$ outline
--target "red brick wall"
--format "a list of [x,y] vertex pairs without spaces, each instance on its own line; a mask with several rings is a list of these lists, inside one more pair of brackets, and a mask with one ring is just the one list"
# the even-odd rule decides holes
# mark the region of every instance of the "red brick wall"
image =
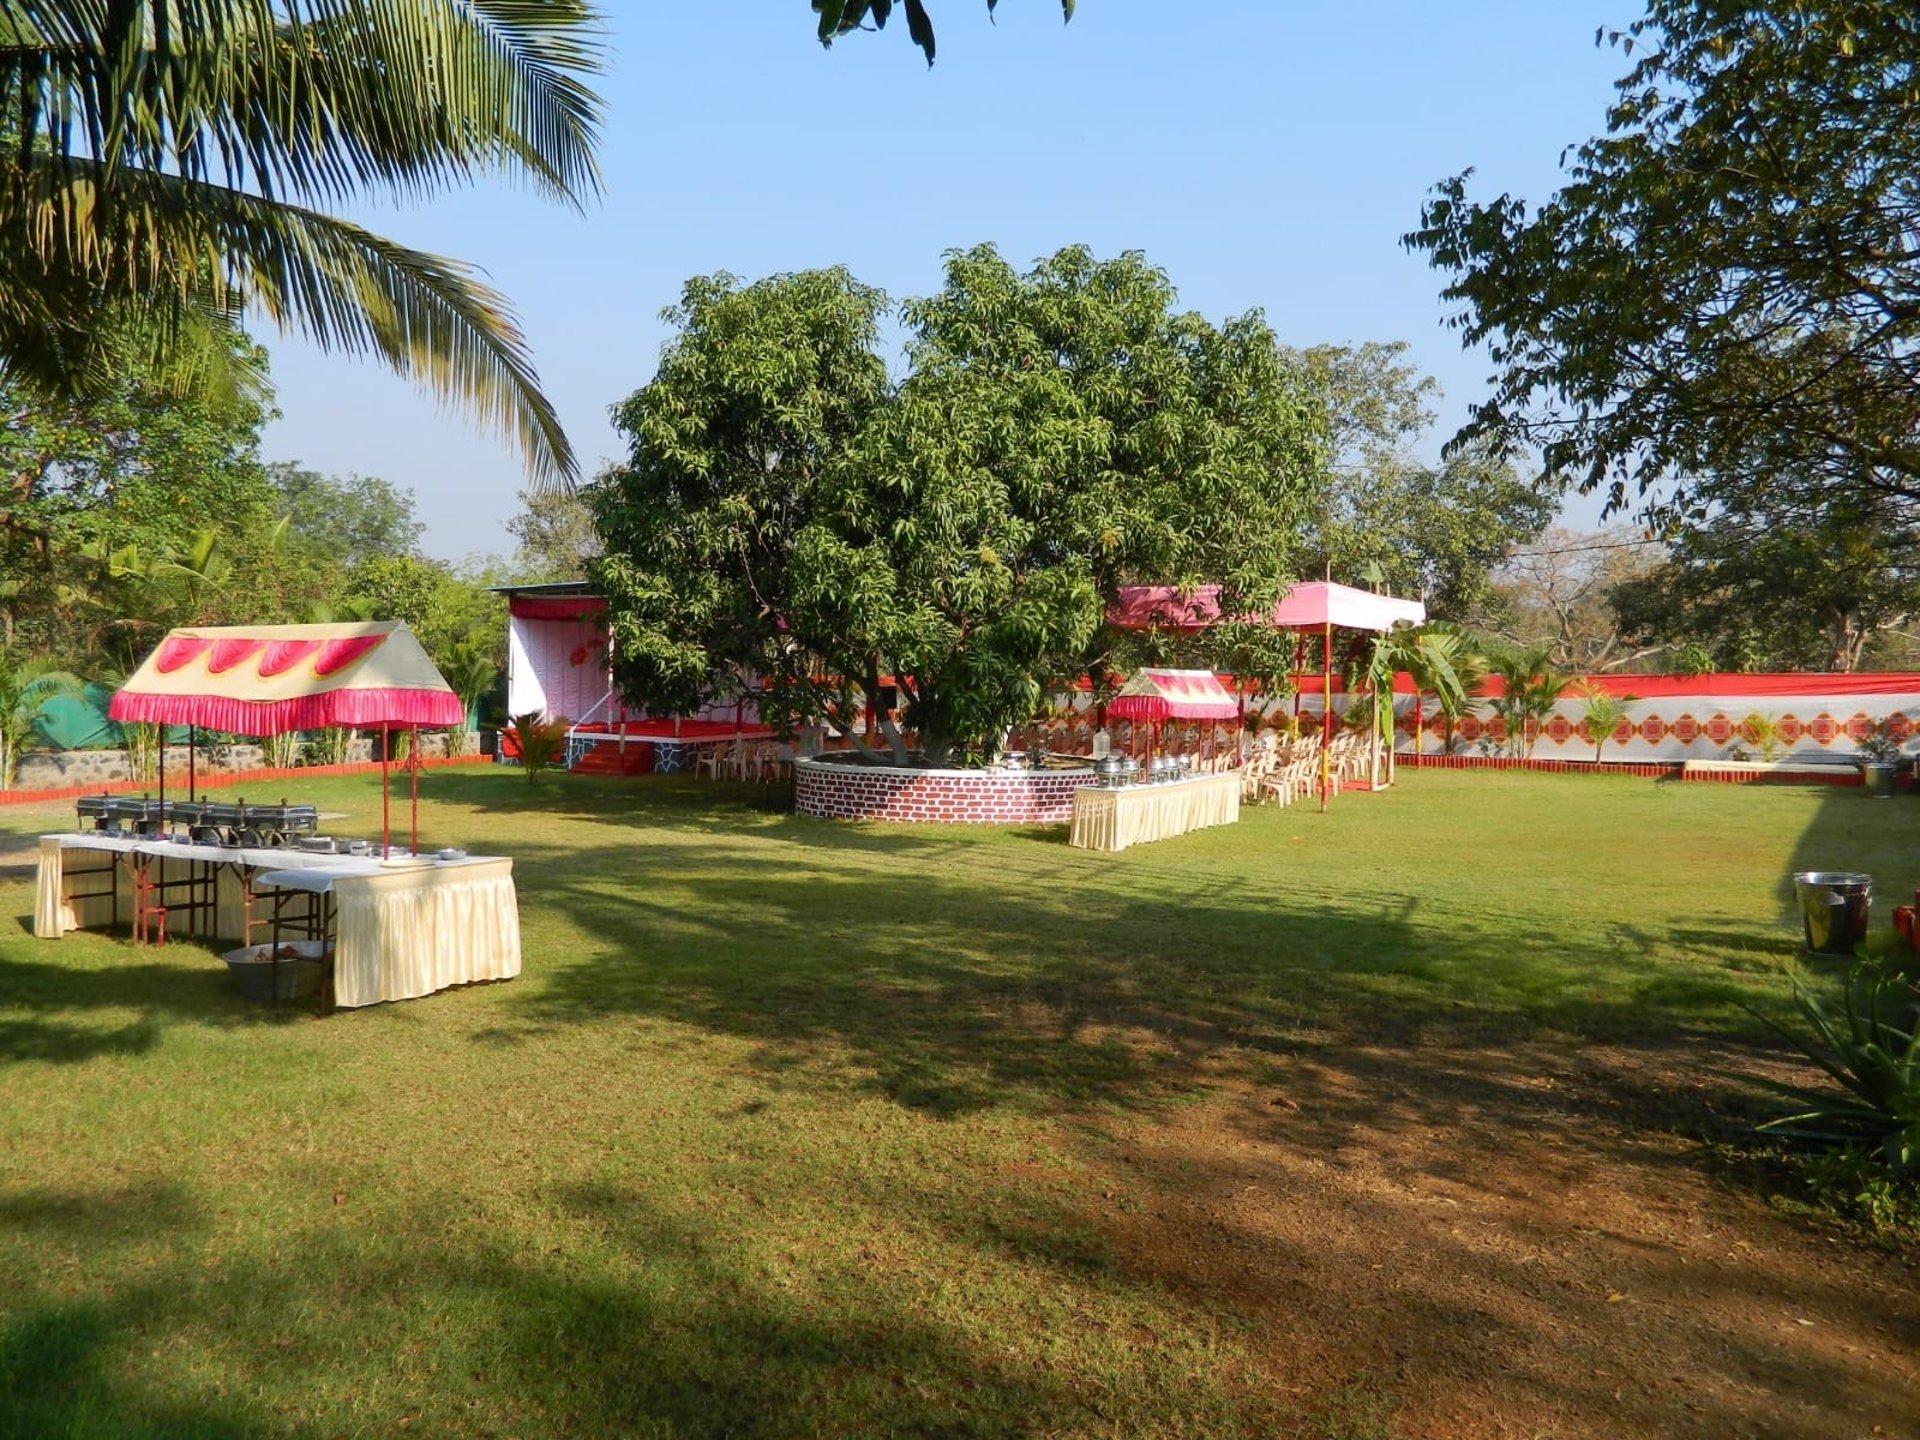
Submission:
[[1073,792],[1095,781],[1093,771],[1017,772],[940,770],[902,771],[803,760],[796,764],[796,808],[801,814],[824,819],[857,819],[940,823],[1017,824],[1067,823],[1071,818]]

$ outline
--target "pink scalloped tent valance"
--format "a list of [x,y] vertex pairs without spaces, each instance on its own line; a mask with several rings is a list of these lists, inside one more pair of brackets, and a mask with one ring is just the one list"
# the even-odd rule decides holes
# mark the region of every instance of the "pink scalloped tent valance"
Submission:
[[1106,708],[1110,717],[1158,722],[1170,719],[1231,719],[1239,715],[1239,705],[1213,672],[1202,670],[1180,670],[1145,668],[1135,671]]
[[236,734],[265,735],[330,727],[377,729],[453,726],[465,720],[465,708],[403,622],[358,622],[343,624],[242,627],[200,627],[170,633],[110,701],[108,715],[118,721],[197,726]]

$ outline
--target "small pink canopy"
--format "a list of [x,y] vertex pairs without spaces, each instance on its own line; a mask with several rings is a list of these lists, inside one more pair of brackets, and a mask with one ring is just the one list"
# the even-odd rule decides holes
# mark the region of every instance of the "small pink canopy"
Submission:
[[1137,669],[1107,706],[1109,716],[1139,721],[1160,722],[1170,719],[1234,719],[1239,713],[1238,703],[1211,670]]
[[403,621],[249,627],[196,627],[170,632],[109,703],[108,714],[115,720],[201,727],[238,734],[265,735],[328,727],[381,729],[455,726],[464,720],[466,710]]
[[[1275,628],[1298,629],[1333,627],[1384,632],[1401,623],[1421,624],[1427,617],[1422,603],[1379,594],[1326,581],[1295,584],[1265,620]],[[1203,629],[1221,619],[1219,585],[1204,585],[1187,592],[1171,586],[1122,586],[1116,603],[1108,612],[1108,622],[1122,629]]]

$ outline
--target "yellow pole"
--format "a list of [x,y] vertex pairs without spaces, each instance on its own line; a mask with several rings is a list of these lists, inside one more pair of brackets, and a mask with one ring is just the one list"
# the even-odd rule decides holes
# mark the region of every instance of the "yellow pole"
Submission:
[[1322,746],[1321,813],[1327,813],[1331,789],[1331,773],[1330,746],[1332,726],[1331,685],[1331,620],[1324,623],[1323,636],[1323,720],[1321,730]]

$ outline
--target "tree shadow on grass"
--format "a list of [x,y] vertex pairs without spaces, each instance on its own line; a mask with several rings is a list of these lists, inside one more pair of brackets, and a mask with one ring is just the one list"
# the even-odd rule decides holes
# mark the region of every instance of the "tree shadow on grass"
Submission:
[[[87,935],[20,946],[0,946],[0,1012],[0,1042],[0,1065],[32,1061],[72,1064],[107,1055],[142,1055],[154,1049],[168,1025],[182,1023],[225,1028],[288,1023],[313,1017],[312,1005],[294,1001],[276,1008],[257,1005],[241,997],[215,951],[194,943],[174,942],[162,949],[138,948],[115,938]],[[90,1013],[134,1011],[137,1018],[106,1028],[88,1019]],[[108,953],[119,963],[98,963]],[[37,958],[15,958],[24,951]]]
[[754,868],[734,850],[683,836],[668,855],[640,856],[617,849],[522,847],[523,904],[562,913],[591,949],[543,971],[523,1014],[536,1027],[631,1014],[759,1042],[767,1066],[816,1061],[917,1109],[955,1115],[998,1104],[1155,1106],[1188,1091],[1215,1068],[1316,1043],[1420,1045],[1436,1041],[1506,1043],[1546,1034],[1658,1047],[1758,1024],[1741,1016],[1742,978],[1673,955],[1657,936],[1620,927],[1592,936],[1546,934],[1465,910],[1429,917],[1415,898],[1386,894],[1333,907],[1281,879],[1185,874],[1174,883],[1144,867],[1110,868],[1064,848],[1051,874],[1040,878],[1008,843],[953,846],[951,862],[894,867],[841,847],[839,860]]
[[[317,1227],[298,1237],[298,1260],[244,1253],[215,1268],[114,1285],[77,1300],[33,1291],[14,1295],[0,1333],[0,1437],[247,1437],[266,1434],[449,1433],[567,1434],[585,1437],[807,1435],[845,1424],[849,1433],[993,1437],[1094,1420],[1098,1410],[1068,1382],[1003,1350],[992,1353],[910,1305],[899,1286],[875,1286],[828,1303],[795,1292],[715,1244],[704,1225],[655,1210],[640,1191],[602,1184],[567,1184],[548,1196],[558,1237],[592,1247],[592,1256],[530,1253],[475,1227],[447,1243],[442,1215],[386,1215],[383,1235]],[[122,1227],[137,1215],[108,1196],[62,1196],[0,1222],[34,1232],[51,1254],[97,1244],[104,1215]],[[1199,1406],[1177,1393],[1159,1397],[1164,1419],[1179,1429]],[[1218,1433],[1262,1433],[1251,1423]]]

